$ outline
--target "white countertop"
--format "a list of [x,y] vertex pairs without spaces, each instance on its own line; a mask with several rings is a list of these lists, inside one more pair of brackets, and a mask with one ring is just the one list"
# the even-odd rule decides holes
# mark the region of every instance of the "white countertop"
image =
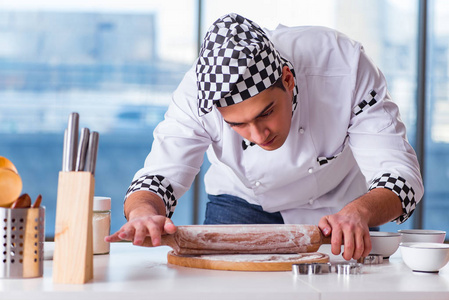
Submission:
[[[94,279],[88,283],[79,285],[53,284],[52,279],[52,260],[44,260],[44,277],[29,279],[0,279],[0,300],[42,299],[87,300],[92,299],[119,300],[153,299],[160,297],[164,299],[214,299],[333,299],[409,299],[449,299],[449,263],[436,274],[416,273],[411,271],[402,261],[399,250],[381,265],[365,265],[361,275],[340,275],[335,273],[308,275],[295,275],[291,272],[251,272],[208,270],[181,267],[167,264],[166,255],[170,248],[166,247],[150,248],[136,247],[128,243],[111,244],[111,255],[94,255]],[[46,243],[46,257],[51,256],[53,243]],[[323,245],[318,252],[330,254],[330,245]],[[343,258],[330,255],[332,263],[343,262]]]

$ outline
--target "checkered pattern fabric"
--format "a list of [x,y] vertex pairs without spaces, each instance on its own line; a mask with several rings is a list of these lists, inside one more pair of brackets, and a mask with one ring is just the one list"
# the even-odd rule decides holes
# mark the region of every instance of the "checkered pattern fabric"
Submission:
[[249,147],[251,147],[255,145],[255,143],[248,141],[250,140],[244,139],[242,141],[242,146],[243,150],[245,150]]
[[329,157],[318,157],[317,160],[320,165],[323,165],[328,163],[332,160],[338,157],[336,156],[333,156]]
[[[258,94],[273,85],[282,74],[282,67],[287,64],[292,69],[292,65],[282,58],[262,29],[255,23],[237,14],[228,14],[218,19],[207,32],[202,45],[196,67],[198,94],[198,112],[200,116],[209,113],[214,105],[224,107],[241,102]],[[297,88],[295,88],[294,107],[296,107],[296,100]]]
[[372,183],[368,190],[371,190],[377,188],[386,188],[392,191],[397,194],[400,199],[402,203],[403,213],[396,221],[398,224],[402,223],[409,218],[412,214],[416,207],[415,193],[413,189],[405,179],[400,176],[389,173],[386,173],[381,176],[375,179]]
[[342,152],[344,148],[345,148],[347,144],[349,139],[349,135],[348,134],[345,138],[345,139],[342,146],[342,151],[333,156],[325,157],[317,157],[317,161],[320,165],[320,166],[328,163],[332,160],[337,158]]
[[369,96],[372,98],[368,101],[364,100],[360,103],[353,109],[353,113],[356,115],[358,115],[363,112],[363,110],[367,105],[371,107],[372,106],[377,103],[377,101],[374,97],[378,94],[373,90],[372,89],[369,93]]
[[142,190],[154,192],[162,198],[165,204],[166,210],[166,217],[170,218],[173,214],[177,201],[174,196],[172,187],[164,177],[159,175],[145,175],[137,179],[132,182],[126,194],[125,199],[133,192]]

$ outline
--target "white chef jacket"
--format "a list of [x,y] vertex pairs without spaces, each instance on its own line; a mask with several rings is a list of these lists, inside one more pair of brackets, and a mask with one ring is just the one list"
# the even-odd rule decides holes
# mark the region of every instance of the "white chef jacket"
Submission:
[[203,162],[203,156],[206,151],[211,165],[205,176],[205,187],[208,194],[230,194],[262,207],[267,212],[280,212],[285,223],[316,224],[322,216],[335,213],[348,203],[367,192],[373,180],[400,178],[406,193],[399,186],[390,187],[402,199],[404,214],[396,222],[406,221],[423,194],[423,186],[416,155],[407,141],[405,128],[400,119],[397,105],[391,101],[384,76],[367,56],[359,43],[334,30],[322,27],[290,27],[280,26],[272,31],[265,30],[279,53],[293,65],[298,92],[298,105],[292,116],[291,128],[284,145],[273,151],[266,151],[256,145],[242,149],[242,138],[225,122],[216,108],[202,117],[198,117],[196,76],[194,67],[188,71],[173,96],[164,120],[154,130],[154,143],[143,168],[136,173],[127,195],[138,190],[150,190],[158,194],[166,204],[167,216],[171,216],[179,198],[189,189]]

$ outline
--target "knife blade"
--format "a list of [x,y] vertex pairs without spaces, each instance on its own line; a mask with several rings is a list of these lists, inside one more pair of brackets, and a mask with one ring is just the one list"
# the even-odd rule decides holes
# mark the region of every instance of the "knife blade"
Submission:
[[75,169],[76,164],[77,148],[78,140],[79,118],[79,114],[75,112],[74,112],[69,115],[68,127],[67,130],[68,133],[67,138],[68,152],[67,157],[68,171],[74,171]]
[[75,171],[83,171],[86,163],[86,159],[89,141],[89,138],[90,132],[88,128],[82,128],[81,131],[79,143],[78,147],[78,151],[76,161],[76,166]]
[[90,134],[87,153],[86,164],[84,170],[92,173],[92,175],[95,175],[95,171],[96,165],[97,156],[99,140],[99,133],[95,131],[94,131],[90,133]]
[[68,156],[68,132],[67,127],[64,132],[63,152],[62,165],[62,171],[65,172],[69,171]]

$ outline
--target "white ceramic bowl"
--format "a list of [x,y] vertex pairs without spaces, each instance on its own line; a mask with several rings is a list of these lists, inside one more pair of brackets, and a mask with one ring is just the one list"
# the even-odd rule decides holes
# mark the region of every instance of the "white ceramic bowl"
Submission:
[[402,242],[406,243],[407,242],[414,242],[437,243],[443,243],[445,239],[446,233],[445,231],[437,230],[409,229],[411,230],[401,230],[397,231],[402,235]]
[[407,243],[400,243],[400,249],[402,258],[406,265],[414,271],[423,272],[437,272],[449,262],[449,244],[437,243],[418,243],[411,242]]
[[396,252],[398,248],[401,241],[401,234],[392,232],[383,232],[371,231],[370,236],[372,245],[372,249],[370,253],[371,254],[381,255],[385,258],[387,258]]

